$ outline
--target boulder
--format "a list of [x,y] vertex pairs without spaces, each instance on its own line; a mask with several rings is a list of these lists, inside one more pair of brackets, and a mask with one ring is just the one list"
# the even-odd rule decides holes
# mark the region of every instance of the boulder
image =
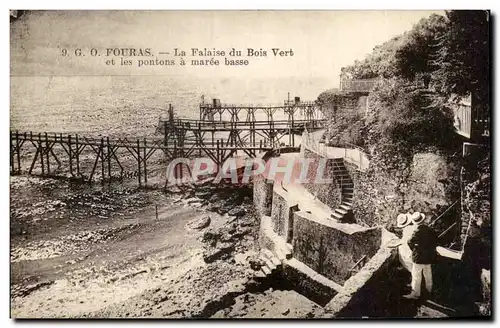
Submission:
[[231,216],[234,216],[239,217],[244,216],[246,213],[245,209],[241,207],[237,207],[232,209],[227,213]]
[[225,259],[229,257],[230,255],[234,250],[234,244],[226,243],[218,245],[218,247],[205,250],[204,255],[203,253],[203,258],[206,263],[211,263],[219,259]]
[[195,192],[195,196],[202,199],[210,199],[208,198],[212,197],[212,192],[208,190],[200,190]]
[[211,220],[209,216],[205,216],[203,217],[194,219],[187,224],[187,226],[191,229],[200,230],[205,228],[210,225],[211,221]]
[[226,207],[222,206],[220,207],[215,211],[219,214],[222,215],[223,215],[227,213],[229,210],[230,212],[230,209]]
[[202,241],[203,242],[207,243],[213,247],[215,246],[221,237],[222,236],[218,233],[211,230],[207,231],[203,234]]

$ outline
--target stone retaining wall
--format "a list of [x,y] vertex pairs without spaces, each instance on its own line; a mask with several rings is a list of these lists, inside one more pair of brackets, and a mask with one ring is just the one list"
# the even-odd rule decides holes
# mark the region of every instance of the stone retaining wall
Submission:
[[261,216],[271,216],[271,209],[273,201],[273,181],[265,179],[261,174],[253,180],[253,200],[257,213]]
[[293,223],[294,213],[299,210],[299,208],[296,202],[288,200],[286,196],[286,191],[282,189],[276,188],[273,193],[273,197],[271,215],[271,219],[273,231],[283,238],[288,242],[291,242],[293,234]]
[[351,268],[365,255],[368,260],[376,253],[380,246],[381,242],[381,228],[363,228],[354,224],[341,224],[325,218],[316,218],[306,212],[300,211],[294,213],[293,226],[293,237],[292,241],[294,257],[319,273],[341,285],[351,276]]
[[[304,183],[303,185],[305,189],[313,195],[317,197],[317,199],[326,205],[333,209],[337,208],[341,202],[341,190],[340,186],[334,178],[332,173],[333,169],[333,159],[328,159],[326,163],[325,173],[325,177],[328,176],[331,183],[323,183],[319,184],[312,182]],[[309,168],[307,176],[307,181],[314,181],[315,176],[317,171],[318,162],[321,156],[317,154],[306,149],[304,149],[303,153],[305,158],[310,158],[315,159],[312,164]]]

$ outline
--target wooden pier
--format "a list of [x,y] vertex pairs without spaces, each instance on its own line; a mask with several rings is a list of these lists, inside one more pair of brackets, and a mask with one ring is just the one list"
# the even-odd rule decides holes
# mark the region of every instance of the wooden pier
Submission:
[[265,116],[265,122],[275,121],[277,113],[282,113],[285,118],[289,121],[293,121],[297,114],[304,117],[302,118],[307,121],[320,120],[324,118],[321,106],[312,101],[301,101],[297,96],[293,101],[289,100],[285,100],[282,104],[275,105],[247,104],[232,104],[222,103],[217,99],[213,99],[212,103],[200,103],[200,120],[207,121],[223,121],[223,117],[227,120],[232,122],[239,121],[253,122],[259,120],[258,116]]
[[[10,160],[11,174],[35,174],[43,176],[61,176],[79,179],[83,181],[110,181],[132,176],[137,178],[138,186],[147,186],[151,170],[164,170],[172,160],[179,158],[209,157],[219,169],[228,158],[239,154],[248,157],[256,157],[259,152],[275,149],[295,147],[295,135],[300,134],[305,130],[316,130],[324,127],[325,120],[321,118],[314,103],[285,103],[285,105],[276,107],[269,106],[265,107],[248,106],[244,107],[228,106],[211,107],[200,105],[200,114],[202,120],[183,119],[175,118],[173,107],[169,105],[168,118],[164,120],[160,119],[157,131],[162,133],[163,137],[153,138],[117,138],[84,136],[76,134],[69,134],[42,132],[28,132],[10,131]],[[240,121],[237,113],[248,112],[256,113],[261,110],[269,114],[267,120],[251,120]],[[232,120],[227,121],[207,119],[208,109],[230,112]],[[307,119],[295,119],[294,113],[301,108],[310,112]],[[274,120],[273,114],[280,109],[290,116],[285,120]],[[182,167],[176,168],[176,172],[182,175]]]
[[[166,144],[163,138],[149,138],[139,139],[103,137],[99,138],[67,134],[41,133],[10,131],[10,160],[11,174],[19,174],[23,173],[36,174],[43,176],[67,176],[80,179],[84,181],[93,181],[97,173],[102,181],[110,181],[114,178],[123,179],[126,163],[130,166],[130,162],[126,158],[131,156],[136,165],[134,173],[140,186],[146,186],[148,182],[148,161],[155,153],[160,153],[165,163],[169,163],[176,158],[187,158],[192,157],[196,154],[209,157],[217,166],[221,166],[225,161],[239,150],[243,149],[249,154],[255,155],[260,151],[269,150],[273,148],[261,141],[258,145],[241,144],[237,146],[225,145],[224,140],[215,140],[211,144],[186,142],[182,145],[178,145],[175,141],[171,144]],[[23,164],[26,160],[29,164],[29,169],[23,169]],[[82,165],[84,157],[87,164],[91,161],[92,165]]]

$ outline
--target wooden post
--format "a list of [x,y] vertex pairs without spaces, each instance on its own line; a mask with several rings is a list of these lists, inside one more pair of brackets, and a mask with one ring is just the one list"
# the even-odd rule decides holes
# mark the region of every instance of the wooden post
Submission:
[[47,174],[50,174],[50,168],[49,153],[48,140],[48,136],[46,132],[45,133],[45,151],[47,166]]
[[198,122],[198,136],[196,138],[197,145],[196,146],[200,147],[198,150],[198,154],[200,158],[201,156],[201,143],[203,142],[203,137],[201,133],[201,122]]
[[100,150],[101,168],[101,182],[103,183],[105,179],[105,168],[104,151],[104,139],[102,136],[100,144]]
[[[17,173],[19,174],[21,173],[21,169],[20,156],[21,144],[19,140],[19,133],[16,129],[17,148],[16,156],[17,158]],[[26,139],[26,132],[24,135],[24,142]]]
[[[15,171],[14,162],[14,152],[15,148],[13,144],[13,134],[11,130],[10,132],[10,165],[12,168],[12,173],[16,172]],[[16,141],[17,143],[17,140]]]
[[219,168],[221,164],[220,155],[220,146],[218,138],[217,141],[216,146],[217,146],[216,150],[216,154],[217,164],[216,162],[217,168],[217,173],[219,173]]
[[111,174],[112,176],[111,167],[111,152],[110,147],[109,136],[107,136],[106,139],[107,153],[106,151],[107,157],[108,174],[109,182],[111,182]]
[[[176,159],[177,157],[177,139],[174,139],[174,151],[172,156],[172,160]],[[176,185],[177,183],[177,170],[178,172],[177,164],[172,168],[174,171],[174,179]]]
[[44,158],[43,145],[41,140],[41,136],[39,132],[38,137],[38,145],[40,148],[40,158],[42,170],[42,176],[45,175]]
[[[29,174],[31,174],[37,159],[39,153],[39,149],[37,146],[37,150],[34,157],[29,170]],[[33,142],[33,136],[31,130],[30,133],[30,142]]]
[[72,160],[73,156],[72,151],[72,144],[71,135],[68,135],[68,149],[69,161],[69,165],[70,175],[73,176],[73,169]]
[[141,185],[141,160],[140,147],[140,143],[138,138],[137,140],[137,153],[138,171],[138,181],[140,187]]
[[158,206],[156,203],[155,208],[156,216],[156,220],[158,220]]
[[145,137],[144,139],[143,157],[144,176],[144,185],[147,186],[147,174],[146,157],[146,147],[147,143]]
[[80,152],[79,145],[78,136],[76,133],[75,138],[75,142],[76,156],[77,174],[78,178],[80,175],[80,167],[79,158]]

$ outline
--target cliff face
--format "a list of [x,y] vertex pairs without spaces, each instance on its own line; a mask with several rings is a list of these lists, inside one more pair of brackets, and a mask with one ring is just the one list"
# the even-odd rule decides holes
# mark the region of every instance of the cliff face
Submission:
[[333,165],[331,160],[327,161],[323,178],[330,177],[330,183],[313,183],[316,176],[318,167],[319,155],[306,149],[304,152],[304,158],[314,159],[316,161],[312,161],[307,173],[307,182],[303,184],[305,189],[313,195],[320,201],[333,209],[337,208],[341,202],[341,187],[333,176]]
[[451,202],[448,191],[451,183],[447,179],[455,174],[455,169],[447,163],[443,156],[429,152],[416,154],[412,160],[411,171],[394,169],[389,172],[375,159],[371,161],[369,170],[365,172],[360,172],[350,167],[350,173],[354,183],[353,213],[356,219],[370,226],[382,225],[391,230],[395,225],[397,215],[411,210],[425,213],[429,222],[443,212]]
[[[394,226],[397,215],[411,210],[425,213],[429,222],[438,216],[459,197],[459,164],[453,156],[434,147],[423,146],[416,150],[404,151],[409,148],[400,144],[384,131],[385,125],[398,125],[400,121],[394,123],[381,120],[381,115],[386,115],[390,109],[381,107],[385,104],[371,95],[367,97],[360,94],[344,94],[337,92],[324,92],[317,98],[327,110],[328,130],[325,136],[329,144],[344,147],[355,145],[364,149],[370,158],[370,167],[365,173],[348,166],[354,185],[353,212],[357,221],[370,226],[383,225],[390,229]],[[401,134],[418,132],[402,130]],[[450,148],[458,149],[455,144],[450,144]],[[455,214],[453,209],[447,215],[451,216]]]
[[334,146],[349,143],[360,145],[364,145],[364,141],[360,133],[362,126],[361,119],[366,112],[367,96],[362,94],[348,94],[335,90],[322,92],[318,97],[318,101],[326,109],[325,114],[328,121],[328,130],[325,137],[330,145]]

